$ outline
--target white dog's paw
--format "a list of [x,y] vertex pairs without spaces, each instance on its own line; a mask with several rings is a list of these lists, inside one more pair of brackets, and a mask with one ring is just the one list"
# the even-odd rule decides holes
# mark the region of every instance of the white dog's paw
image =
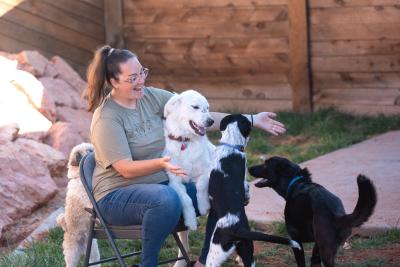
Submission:
[[206,200],[207,201],[199,201],[198,204],[198,208],[201,215],[205,215],[207,214],[209,209],[210,209],[210,202]]
[[189,230],[195,231],[196,229],[197,231],[197,223],[196,219],[192,220],[193,219],[188,219],[186,220],[185,218],[185,226],[187,226]]

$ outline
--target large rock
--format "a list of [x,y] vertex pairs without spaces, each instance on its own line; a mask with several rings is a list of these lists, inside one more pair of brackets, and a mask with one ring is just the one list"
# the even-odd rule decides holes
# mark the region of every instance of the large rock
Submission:
[[49,92],[44,87],[42,83],[38,80],[31,74],[25,71],[17,70],[14,74],[13,78],[12,83],[15,87],[26,94],[31,104],[41,113],[48,119],[52,122],[56,122],[56,106],[54,101]]
[[86,143],[89,139],[90,127],[92,118],[92,114],[84,110],[79,110],[73,109],[69,107],[58,107],[57,110],[57,115],[60,121],[69,122],[75,125],[80,135],[84,140]]
[[44,77],[39,79],[43,85],[45,89],[45,91],[50,97],[54,102],[56,106],[63,106],[70,107],[76,109],[82,109],[85,107],[82,100],[81,100],[80,96],[68,83],[61,79],[48,77]]
[[40,143],[33,140],[23,138],[19,138],[13,143],[16,145],[22,147],[26,150],[28,150],[31,155],[41,160],[47,167],[52,177],[59,177],[66,176],[67,166],[67,158],[64,154],[57,150],[46,144]]
[[0,126],[15,123],[19,125],[21,134],[28,132],[46,132],[51,128],[52,123],[37,110],[31,105],[29,100],[25,94],[19,90],[9,82],[0,82],[0,114],[2,114],[0,117]]
[[80,95],[81,95],[86,86],[86,83],[62,58],[58,56],[54,56],[51,60],[51,62],[54,67],[59,74],[57,77],[62,79],[72,86],[76,92]]
[[7,142],[16,140],[18,136],[19,128],[18,124],[14,123],[13,124],[0,126],[0,145],[4,144]]
[[78,129],[72,123],[68,122],[62,122],[60,121],[53,124],[53,125],[50,129],[46,138],[44,141],[45,143],[62,152],[66,158],[68,158],[71,150],[75,146],[83,142],[84,140],[80,135]]
[[44,75],[46,67],[49,63],[49,61],[42,55],[37,51],[23,51],[17,55],[18,63],[19,61],[18,69],[20,69],[28,72],[32,74],[37,77],[40,77]]
[[36,209],[48,202],[58,191],[57,187],[52,178],[45,162],[37,156],[37,152],[30,150],[33,148],[27,148],[24,143],[12,142],[5,139],[1,139],[0,143],[2,143],[0,151],[0,201],[1,205],[0,214],[0,238],[5,229],[16,220],[30,214]]

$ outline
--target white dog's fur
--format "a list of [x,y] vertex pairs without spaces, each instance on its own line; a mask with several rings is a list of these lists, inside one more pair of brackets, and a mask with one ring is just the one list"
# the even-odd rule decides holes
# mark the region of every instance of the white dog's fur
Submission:
[[[205,215],[210,207],[208,196],[208,186],[209,174],[211,170],[215,146],[210,142],[205,134],[205,128],[211,126],[213,121],[209,112],[209,105],[204,96],[193,90],[189,90],[175,95],[166,103],[164,110],[165,122],[164,129],[166,142],[166,146],[163,155],[171,157],[171,163],[181,167],[187,173],[187,179],[183,178],[168,172],[169,180],[169,184],[178,194],[182,204],[184,221],[186,226],[191,230],[196,230],[197,224],[195,210],[191,199],[187,194],[186,189],[182,182],[194,181],[196,185],[197,193],[198,208],[201,215]],[[172,135],[175,138],[182,138],[182,142],[171,138]],[[198,126],[198,130],[191,126],[193,123]]]
[[[199,93],[193,90],[189,90],[175,95],[166,103],[164,110],[165,121],[164,130],[166,142],[166,146],[163,155],[171,157],[171,162],[176,165],[184,169],[187,175],[187,180],[168,172],[169,180],[169,185],[178,193],[183,209],[184,224],[191,230],[197,229],[196,213],[191,199],[188,195],[185,187],[182,182],[194,181],[196,184],[198,208],[201,215],[205,215],[210,207],[208,195],[208,182],[214,156],[215,146],[208,139],[205,133],[205,128],[209,126],[212,121],[209,111],[209,105],[207,100]],[[185,249],[189,251],[188,238],[188,231],[178,233]],[[181,267],[186,265],[184,260],[176,261],[175,267]],[[194,122],[199,128],[195,130],[196,126],[192,127],[190,121]],[[182,141],[173,140],[181,137]],[[183,256],[182,255],[179,249],[179,256]]]
[[[64,230],[63,250],[66,266],[67,267],[74,267],[78,266],[81,255],[86,252],[86,248],[90,225],[90,214],[83,209],[87,208],[93,208],[85,190],[81,182],[79,172],[79,162],[82,157],[93,150],[93,146],[88,143],[81,143],[73,148],[70,155],[68,165],[68,172],[67,176],[69,179],[66,196],[65,207],[65,214],[60,214],[57,218],[57,222]],[[90,262],[98,261],[100,258],[97,241],[95,238],[92,243]],[[100,264],[94,266],[100,267]]]

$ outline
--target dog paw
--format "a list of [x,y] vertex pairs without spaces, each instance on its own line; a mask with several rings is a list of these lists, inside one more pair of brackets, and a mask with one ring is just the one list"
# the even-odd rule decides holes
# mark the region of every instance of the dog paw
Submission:
[[209,209],[210,209],[210,203],[207,201],[205,202],[200,205],[200,204],[199,202],[198,208],[201,215],[205,215],[207,214]]
[[302,250],[301,247],[298,242],[294,241],[295,240],[290,240],[290,246],[293,248],[295,248],[299,250]]
[[197,221],[195,220],[185,220],[185,224],[188,228],[188,229],[193,231],[197,230]]

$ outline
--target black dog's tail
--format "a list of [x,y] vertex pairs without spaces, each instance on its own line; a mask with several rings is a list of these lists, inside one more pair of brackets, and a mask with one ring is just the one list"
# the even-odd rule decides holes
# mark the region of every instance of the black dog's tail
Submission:
[[287,238],[271,235],[270,235],[255,231],[251,231],[246,229],[241,229],[233,230],[229,228],[224,228],[226,229],[222,229],[222,231],[229,235],[233,236],[239,239],[251,240],[258,241],[263,241],[273,243],[281,244],[290,246],[294,248],[301,249],[300,245],[295,241]]
[[361,225],[368,220],[373,213],[375,206],[377,202],[377,196],[375,188],[372,182],[369,178],[365,176],[360,174],[357,178],[359,197],[355,208],[353,213],[337,218],[335,222],[336,226],[341,227],[356,227]]

